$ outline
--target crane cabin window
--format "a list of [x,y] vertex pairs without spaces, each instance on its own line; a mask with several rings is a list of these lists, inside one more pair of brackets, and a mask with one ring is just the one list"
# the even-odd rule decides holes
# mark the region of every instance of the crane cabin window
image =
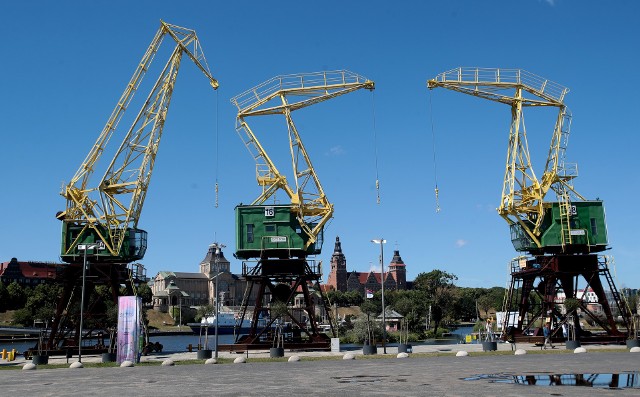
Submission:
[[265,227],[265,231],[268,233],[275,233],[276,229],[275,225],[273,224],[266,224]]
[[248,243],[252,243],[254,240],[254,225],[252,224],[247,224],[246,227],[246,238]]
[[591,233],[593,236],[597,236],[597,223],[595,218],[590,218]]

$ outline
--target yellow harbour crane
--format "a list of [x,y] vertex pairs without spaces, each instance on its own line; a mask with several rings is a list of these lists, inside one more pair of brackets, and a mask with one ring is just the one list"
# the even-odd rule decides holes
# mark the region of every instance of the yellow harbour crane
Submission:
[[[92,148],[69,183],[64,186],[61,194],[66,200],[66,209],[55,216],[62,221],[61,259],[70,264],[64,267],[58,276],[63,287],[49,335],[43,348],[50,351],[60,350],[62,342],[75,339],[79,344],[81,332],[92,333],[82,326],[82,317],[91,319],[92,328],[105,329],[109,326],[104,310],[97,306],[102,299],[93,299],[86,309],[84,304],[85,290],[91,291],[93,287],[85,289],[85,272],[87,268],[87,251],[91,249],[90,284],[105,284],[110,286],[113,302],[117,302],[120,286],[124,284],[131,289],[144,278],[143,268],[132,262],[143,258],[147,245],[147,232],[137,227],[148,188],[172,95],[182,58],[185,54],[203,73],[214,90],[219,84],[211,74],[195,31],[160,21],[160,27],[136,68],[123,93]],[[119,124],[132,101],[160,48],[163,41],[169,41],[174,47],[139,111],[117,147],[109,146],[110,140],[114,141]],[[77,322],[69,309],[78,297],[84,313]],[[105,174],[93,178],[100,164]],[[103,164],[102,157],[115,152],[112,158]]]
[[[240,324],[253,306],[252,325],[248,333],[238,338],[235,343],[247,348],[263,348],[277,320],[283,313],[276,309],[279,303],[294,326],[285,338],[287,345],[293,348],[328,348],[331,339],[318,328],[314,299],[309,286],[314,284],[326,313],[330,312],[320,284],[322,273],[320,264],[307,257],[321,252],[324,227],[333,214],[333,206],[327,198],[318,176],[292,117],[292,112],[360,89],[374,90],[374,82],[350,71],[341,70],[277,76],[232,98],[232,103],[237,107],[236,130],[256,162],[256,179],[263,192],[249,205],[236,206],[236,257],[243,260],[243,277],[248,281],[241,307]],[[286,121],[293,174],[292,182],[279,170],[247,121],[249,117],[282,114]],[[283,190],[290,202],[280,205],[275,200],[275,193]],[[294,304],[299,298],[303,305]],[[255,264],[247,263],[255,260]]]
[[[497,212],[510,224],[511,239],[515,249],[531,256],[522,255],[511,262],[511,282],[504,299],[503,312],[507,313],[518,307],[518,314],[503,318],[503,337],[531,341],[527,334],[540,324],[547,322],[552,323],[552,335],[561,334],[563,325],[570,327],[577,340],[596,342],[618,342],[626,336],[618,328],[609,301],[617,306],[624,324],[629,329],[630,313],[622,300],[609,271],[607,257],[599,257],[596,253],[609,249],[603,203],[599,200],[587,200],[575,191],[571,182],[577,175],[577,167],[565,162],[571,117],[564,100],[569,90],[561,85],[521,69],[471,68],[460,67],[440,74],[427,82],[428,88],[444,88],[508,105],[511,109],[511,121],[501,201]],[[531,161],[524,118],[524,108],[556,107],[557,113],[544,170],[540,178],[536,177]],[[594,313],[578,291],[579,280],[586,282],[585,291],[591,289],[595,294],[604,316]],[[605,331],[597,335],[582,331],[578,310]],[[560,311],[557,298],[560,292],[567,298],[578,302],[580,306]],[[547,194],[555,191],[556,201],[547,200]],[[611,298],[605,292],[605,286],[610,292]]]
[[[591,252],[605,250],[607,245],[604,223],[604,210],[600,201],[587,201],[574,188],[572,182],[577,175],[577,165],[564,162],[571,122],[571,115],[564,101],[569,89],[554,82],[521,69],[480,68],[460,67],[439,74],[427,82],[428,89],[444,88],[508,105],[511,109],[511,121],[502,194],[498,212],[510,225],[512,242],[517,250],[535,253],[580,251]],[[524,108],[549,107],[558,109],[544,170],[540,179],[536,176],[531,161],[524,118]],[[545,198],[550,191],[555,192],[557,201],[553,202]],[[572,202],[571,197],[575,198],[578,202]]]
[[[290,230],[301,229],[302,233],[287,234],[282,240],[286,240],[286,247],[300,253],[312,253],[319,249],[313,247],[327,222],[333,215],[333,206],[328,200],[310,158],[292,118],[293,111],[362,89],[373,90],[375,86],[373,81],[347,70],[339,70],[304,74],[284,75],[275,77],[232,98],[231,102],[237,107],[236,130],[256,162],[256,176],[258,184],[262,187],[262,193],[247,207],[263,206],[279,190],[284,191],[290,200],[290,206],[273,208],[274,212],[291,213],[295,216],[294,224],[289,224]],[[290,181],[280,172],[247,122],[248,117],[269,115],[280,114],[284,116],[287,124],[290,150],[294,181]],[[249,242],[244,234],[236,236],[241,245],[238,249],[238,254],[243,257],[257,257],[257,250],[281,248],[283,243],[276,241],[271,245],[271,235],[266,241],[263,235],[254,236],[251,232]],[[274,215],[260,210],[258,215],[264,214],[268,217]]]
[[[203,73],[213,89],[218,89],[218,82],[211,74],[195,31],[160,21],[160,27],[142,58],[95,143],[69,183],[64,186],[61,194],[66,200],[66,209],[56,215],[63,223],[61,258],[68,263],[79,262],[81,254],[78,245],[92,244],[97,247],[96,255],[101,261],[126,263],[143,258],[146,248],[146,232],[138,227],[138,222],[148,188],[172,95],[182,58],[185,54]],[[157,53],[162,43],[168,38],[175,46],[145,101],[121,142],[106,170],[97,183],[91,181],[99,162]]]

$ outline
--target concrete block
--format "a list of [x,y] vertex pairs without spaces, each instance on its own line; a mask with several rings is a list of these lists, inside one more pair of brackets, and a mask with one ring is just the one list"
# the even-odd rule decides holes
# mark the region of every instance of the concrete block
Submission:
[[456,357],[464,357],[468,356],[468,352],[466,351],[459,351],[456,353]]

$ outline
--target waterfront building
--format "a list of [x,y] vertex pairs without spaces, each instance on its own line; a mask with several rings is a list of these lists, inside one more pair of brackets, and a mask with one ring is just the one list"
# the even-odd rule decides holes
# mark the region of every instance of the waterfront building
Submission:
[[[220,303],[224,310],[239,311],[242,305],[247,283],[240,274],[231,273],[231,265],[222,251],[216,255],[216,247],[211,244],[205,257],[199,264],[199,272],[183,272],[159,271],[150,283],[150,287],[153,295],[152,300],[154,309],[167,313],[173,307],[180,307],[184,309],[207,305],[215,305],[216,294],[220,299]],[[293,300],[292,313],[296,313],[297,320],[302,323],[309,321],[306,311],[307,305],[303,298],[302,287],[299,285]],[[309,284],[308,288],[311,293],[311,304],[314,308],[316,318],[322,319],[327,316],[320,301],[320,294],[313,285]],[[247,314],[251,315],[257,297],[258,289],[253,288],[247,302],[248,309]],[[218,290],[216,292],[216,278]]]
[[347,271],[347,263],[339,237],[336,237],[335,247],[332,256],[326,289],[347,292],[356,290],[364,295],[366,291],[376,292],[382,288],[382,281],[386,290],[405,290],[409,288],[406,278],[406,266],[400,255],[399,250],[395,250],[392,258],[386,269],[383,281],[380,272],[371,271],[367,272]]
[[39,284],[54,281],[58,270],[63,264],[48,262],[18,261],[17,258],[12,258],[11,261],[0,263],[0,280],[6,287],[13,282],[15,282],[23,287],[33,287]]
[[[153,295],[153,303],[154,309],[167,312],[171,306],[182,305],[182,307],[189,307],[209,305],[214,305],[217,295],[220,299],[220,305],[233,308],[241,305],[247,283],[237,274],[232,274],[230,263],[226,258],[222,250],[217,255],[215,245],[210,245],[204,259],[199,264],[199,272],[183,272],[159,271],[150,284]],[[249,298],[251,305],[255,300],[255,295]],[[215,290],[217,277],[217,283],[218,291]]]

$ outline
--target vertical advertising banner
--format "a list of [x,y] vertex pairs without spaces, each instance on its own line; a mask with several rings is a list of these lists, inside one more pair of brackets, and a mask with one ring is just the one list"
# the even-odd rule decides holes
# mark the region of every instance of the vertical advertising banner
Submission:
[[138,341],[140,333],[141,308],[142,306],[141,297],[131,296],[120,296],[118,303],[118,320],[117,343],[117,363],[120,364],[125,361],[131,361],[135,363],[139,362],[139,345]]

